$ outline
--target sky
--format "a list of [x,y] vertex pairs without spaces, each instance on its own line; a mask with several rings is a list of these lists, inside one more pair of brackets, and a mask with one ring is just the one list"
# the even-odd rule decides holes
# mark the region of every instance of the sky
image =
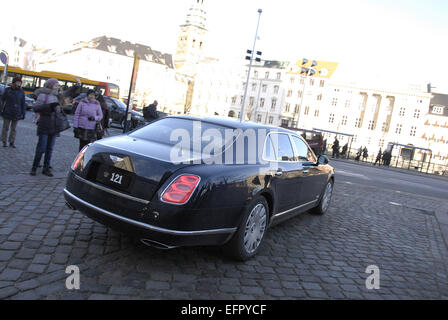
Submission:
[[[433,83],[434,91],[448,93],[448,65],[447,60],[448,36],[448,1],[444,0],[243,0],[204,0],[206,6],[208,35],[205,50],[209,56],[231,58],[245,57],[245,51],[252,48],[258,19],[257,9],[262,9],[256,49],[263,52],[262,58],[294,61],[304,58],[339,62],[340,66],[335,75],[342,78],[365,78],[404,83]],[[30,42],[53,48],[68,46],[72,43],[104,35],[147,45],[158,51],[174,54],[180,25],[184,23],[191,0],[93,0],[62,1],[48,0],[20,0],[20,8],[12,1],[5,2],[6,12],[17,12],[17,15],[2,15],[3,30],[0,36],[15,34]]]

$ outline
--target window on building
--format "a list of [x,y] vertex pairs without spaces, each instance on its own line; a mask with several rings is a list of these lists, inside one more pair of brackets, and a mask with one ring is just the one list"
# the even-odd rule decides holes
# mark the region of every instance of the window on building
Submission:
[[395,132],[397,134],[401,134],[402,126],[402,124],[397,124]]
[[320,87],[324,87],[324,85],[325,81],[324,80],[320,80]]
[[258,114],[257,117],[257,122],[261,122],[262,119],[262,115]]
[[240,105],[243,105],[243,96],[240,96]]
[[299,109],[300,105],[299,104],[295,104],[295,107],[294,112],[297,113],[299,112]]
[[402,107],[401,106],[399,113],[399,114],[402,118],[405,114],[405,112],[406,108]]
[[302,92],[300,89],[298,92],[298,98],[301,98],[303,93]]
[[269,116],[268,124],[269,122],[269,124],[273,124],[273,116]]
[[322,94],[318,94],[320,95],[317,95],[317,101],[321,101],[322,99]]
[[290,88],[287,93],[287,97],[291,97],[292,95],[292,91]]
[[345,108],[349,108],[351,103],[350,100],[346,100],[345,103]]
[[290,79],[290,83],[293,84],[295,81],[295,77],[291,77]]
[[374,130],[374,126],[375,122],[376,121],[373,120],[369,121],[368,129],[370,130]]
[[356,118],[355,123],[355,128],[360,128],[361,126],[361,119],[360,118]]
[[236,104],[237,96],[233,96],[231,102],[232,100],[232,105],[235,105]]
[[308,115],[310,110],[310,107],[308,106],[306,106],[304,112],[305,115]]
[[277,80],[281,80],[281,73],[280,72],[276,74],[277,78]]
[[252,107],[253,107],[255,98],[252,96],[249,98],[249,106]]
[[410,132],[410,136],[415,137],[416,135],[416,129],[418,129],[414,126],[412,126]]
[[302,84],[303,85],[305,81],[306,80],[302,77],[300,80],[300,84]]
[[316,117],[320,116],[319,115],[319,110],[315,110],[314,115]]
[[254,78],[258,78],[258,71],[254,71]]
[[313,86],[314,84],[314,79],[311,78],[310,81],[310,85]]
[[383,132],[386,132],[387,130],[387,124],[388,126],[387,122],[383,122],[382,129]]
[[338,98],[333,98],[331,104],[332,106],[336,106],[338,101]]
[[274,86],[274,94],[278,94],[279,90],[279,86]]
[[414,118],[419,119],[420,117],[420,110],[419,109],[415,109],[414,114]]
[[265,79],[269,79],[269,72],[266,72],[265,75]]
[[332,112],[329,117],[329,123],[334,123],[334,118],[335,116]]
[[256,91],[257,85],[256,83],[252,83],[252,91]]
[[281,126],[286,127],[288,127],[289,123],[289,120],[287,119],[282,119],[282,121]]
[[260,98],[260,108],[263,108],[264,107],[265,99],[264,98]]
[[262,85],[262,92],[265,93],[266,93],[267,89],[267,85],[263,84],[265,85]]
[[285,112],[289,112],[290,110],[290,105],[291,104],[287,103],[285,105]]
[[345,126],[346,124],[347,126],[347,122],[348,118],[345,114],[342,118],[341,124]]
[[276,107],[277,99],[273,98],[272,100],[271,98],[271,110],[275,110]]
[[443,114],[443,107],[439,106],[434,106],[432,112],[436,114]]

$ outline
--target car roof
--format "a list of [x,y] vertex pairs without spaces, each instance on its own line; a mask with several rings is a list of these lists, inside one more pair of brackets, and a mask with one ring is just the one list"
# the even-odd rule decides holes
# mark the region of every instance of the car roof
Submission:
[[176,118],[206,122],[214,124],[233,128],[238,129],[246,129],[250,128],[257,129],[266,129],[269,131],[275,131],[296,134],[295,132],[279,127],[257,123],[249,121],[240,122],[239,120],[235,118],[215,116],[213,117],[203,117],[184,115],[174,115],[166,118]]

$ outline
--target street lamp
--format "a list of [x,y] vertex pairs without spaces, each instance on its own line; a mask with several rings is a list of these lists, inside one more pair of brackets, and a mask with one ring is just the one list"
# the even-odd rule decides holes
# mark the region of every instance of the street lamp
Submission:
[[[244,110],[247,92],[249,83],[251,67],[252,67],[252,63],[254,59],[254,56],[256,43],[258,36],[258,31],[260,19],[262,11],[262,9],[258,9],[258,15],[259,13],[258,19],[253,48],[252,50],[247,50],[247,54],[250,54],[250,56],[246,56],[246,60],[250,60],[245,89],[244,93],[243,98],[240,116],[240,122],[242,122],[244,117]],[[259,56],[261,56],[262,52],[258,51],[255,53]],[[261,60],[258,56],[257,58],[256,56],[255,61],[260,62]]]
[[299,122],[300,113],[302,106],[305,93],[306,84],[309,76],[313,76],[316,72],[316,70],[312,68],[316,66],[317,66],[317,61],[313,60],[309,68],[303,67],[308,63],[308,59],[304,58],[303,60],[302,58],[302,66],[300,71],[300,75],[301,74],[305,73],[305,77],[303,86],[302,91],[301,100],[297,114],[297,119],[296,128],[298,128]]

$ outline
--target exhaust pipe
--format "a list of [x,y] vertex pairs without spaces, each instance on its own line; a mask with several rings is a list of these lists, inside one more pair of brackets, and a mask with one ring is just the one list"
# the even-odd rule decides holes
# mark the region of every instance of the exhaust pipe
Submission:
[[140,239],[141,243],[142,243],[147,246],[153,247],[159,249],[166,250],[176,248],[175,246],[170,246],[153,240],[147,239]]

